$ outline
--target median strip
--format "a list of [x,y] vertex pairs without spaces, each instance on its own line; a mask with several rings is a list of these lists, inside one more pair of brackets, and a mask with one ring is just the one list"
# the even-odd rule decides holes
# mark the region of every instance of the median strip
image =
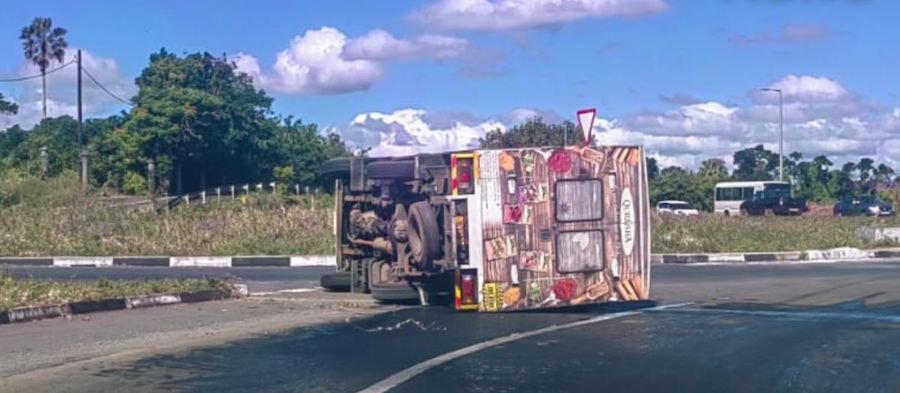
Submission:
[[104,311],[121,310],[173,304],[223,299],[248,295],[246,287],[219,280],[174,279],[162,280],[127,281],[65,282],[42,281],[31,279],[20,280],[12,278],[8,273],[0,272],[0,324],[22,322]]
[[323,255],[311,255],[307,256],[195,256],[188,257],[178,256],[169,257],[153,256],[93,257],[73,257],[69,256],[57,257],[0,257],[0,265],[31,266],[76,267],[138,266],[143,267],[182,267],[186,268],[195,267],[231,268],[250,267],[297,267],[320,266],[336,266],[335,256]]

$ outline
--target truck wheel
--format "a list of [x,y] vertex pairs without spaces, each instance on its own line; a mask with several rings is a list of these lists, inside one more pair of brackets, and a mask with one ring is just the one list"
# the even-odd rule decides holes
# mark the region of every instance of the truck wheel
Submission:
[[409,242],[410,250],[413,259],[422,269],[427,270],[431,268],[433,261],[440,255],[440,236],[436,216],[431,206],[427,202],[422,201],[411,204],[409,212]]
[[338,158],[331,159],[322,163],[319,170],[319,174],[325,176],[330,176],[337,175],[339,176],[349,174],[350,170],[350,159],[346,157],[340,157]]
[[351,287],[351,272],[341,271],[339,272],[329,273],[321,276],[320,281],[321,286],[327,290],[332,291],[343,292],[350,291]]
[[385,179],[408,180],[412,180],[415,176],[415,163],[411,160],[403,160],[401,161],[377,161],[369,163],[366,167],[366,173],[369,178],[374,179]]
[[419,302],[419,297],[418,290],[411,285],[405,282],[398,282],[398,283],[375,285],[370,285],[371,295],[375,300],[388,303],[404,303]]

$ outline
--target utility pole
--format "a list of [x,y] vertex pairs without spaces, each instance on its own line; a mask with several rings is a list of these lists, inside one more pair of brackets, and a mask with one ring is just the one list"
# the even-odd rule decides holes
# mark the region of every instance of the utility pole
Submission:
[[79,125],[78,128],[78,137],[79,149],[83,148],[83,120],[82,97],[82,53],[80,49],[77,52],[77,66],[78,70],[77,75],[77,112]]
[[781,89],[771,88],[762,88],[761,91],[773,92],[777,92],[779,97],[779,128],[780,132],[779,151],[779,180],[784,182],[783,160],[784,130],[783,101],[783,92]]
[[77,104],[78,126],[78,141],[80,154],[81,172],[82,189],[87,189],[88,181],[88,154],[84,147],[83,116],[82,83],[82,52],[79,48],[77,52]]

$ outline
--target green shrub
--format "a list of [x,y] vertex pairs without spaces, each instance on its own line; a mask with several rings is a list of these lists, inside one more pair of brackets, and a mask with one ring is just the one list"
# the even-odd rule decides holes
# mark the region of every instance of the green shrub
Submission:
[[128,194],[137,195],[143,195],[147,193],[148,188],[148,184],[146,179],[141,175],[133,171],[127,171],[124,177],[123,184],[123,191]]

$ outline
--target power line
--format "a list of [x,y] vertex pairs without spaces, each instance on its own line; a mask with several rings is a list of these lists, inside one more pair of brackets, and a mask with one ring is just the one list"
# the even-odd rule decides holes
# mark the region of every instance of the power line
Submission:
[[134,104],[128,101],[121,98],[110,91],[96,80],[87,70],[86,68],[82,67],[82,71],[101,89],[113,98],[127,105],[133,106]]
[[[43,75],[41,74],[34,75],[23,77],[8,79],[0,79],[0,83],[7,82],[17,82],[24,81],[41,77]],[[48,75],[56,72],[74,63],[76,61],[73,60],[61,65],[58,67],[46,72],[45,75]]]

